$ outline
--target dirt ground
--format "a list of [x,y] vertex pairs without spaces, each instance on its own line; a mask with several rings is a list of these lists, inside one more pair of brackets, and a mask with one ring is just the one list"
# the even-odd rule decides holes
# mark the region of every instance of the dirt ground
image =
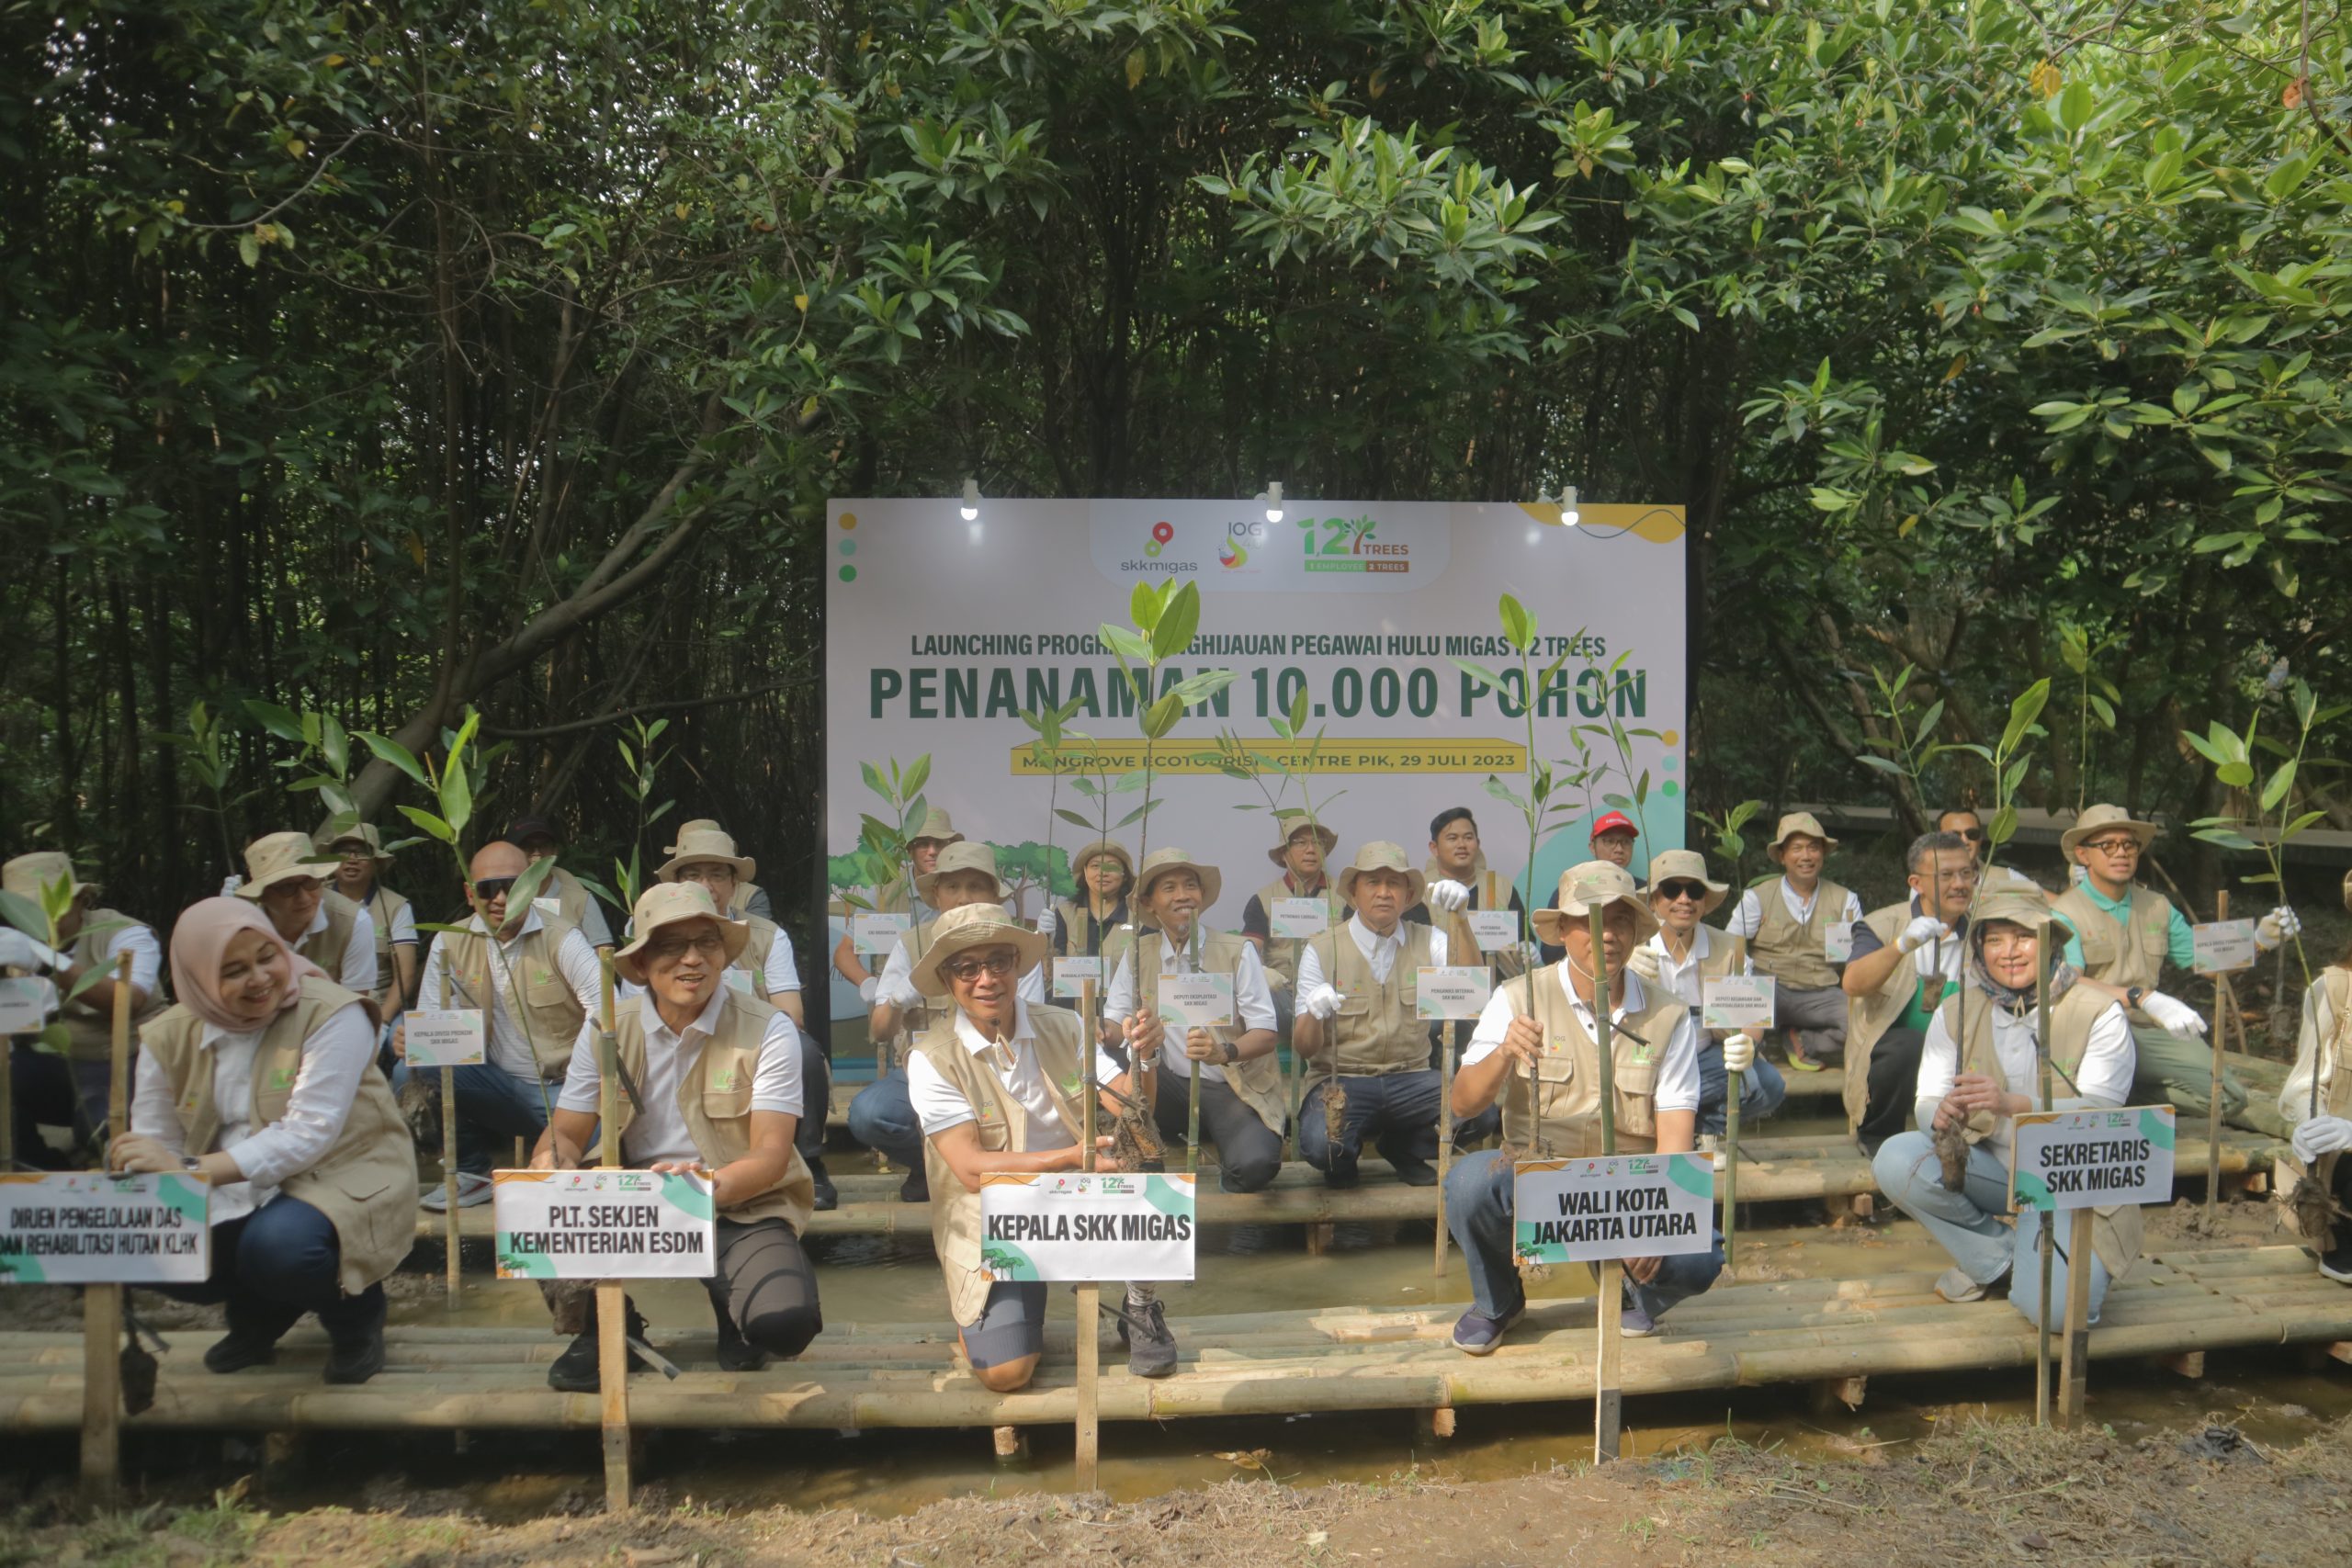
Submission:
[[728,1513],[674,1504],[652,1489],[628,1517],[585,1516],[499,1526],[447,1511],[429,1494],[379,1511],[256,1512],[228,1494],[209,1507],[74,1518],[28,1505],[0,1527],[0,1568],[224,1568],[241,1564],[392,1563],[407,1568],[503,1568],[554,1564],[649,1568],[1172,1568],[1193,1564],[1495,1568],[1624,1563],[1746,1565],[2068,1562],[2148,1568],[2208,1563],[2290,1568],[2343,1563],[2352,1522],[2352,1422],[2290,1450],[2265,1452],[2225,1434],[2222,1457],[2184,1450],[2191,1433],[2122,1442],[2098,1430],[2073,1436],[2008,1421],[1944,1432],[1901,1456],[1807,1461],[1725,1439],[1703,1450],[1598,1469],[1564,1464],[1519,1480],[1449,1483],[1442,1470],[1402,1472],[1386,1483],[1294,1489],[1261,1474],[1122,1506],[1095,1498],[947,1499],[899,1517],[772,1508]]

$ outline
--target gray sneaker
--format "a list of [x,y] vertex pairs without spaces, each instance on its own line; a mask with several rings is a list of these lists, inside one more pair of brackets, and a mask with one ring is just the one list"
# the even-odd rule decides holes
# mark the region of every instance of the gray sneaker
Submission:
[[1946,1302],[1957,1304],[1984,1300],[1989,1293],[1989,1287],[1978,1282],[1956,1266],[1946,1270],[1937,1280],[1934,1288],[1937,1294]]

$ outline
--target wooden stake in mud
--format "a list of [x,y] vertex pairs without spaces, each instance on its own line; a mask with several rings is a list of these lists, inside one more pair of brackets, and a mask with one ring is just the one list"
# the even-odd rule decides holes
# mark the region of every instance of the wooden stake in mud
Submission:
[[[2038,1225],[2036,1245],[2040,1265],[2039,1295],[2036,1338],[2036,1424],[2045,1428],[2051,1424],[2052,1397],[2050,1329],[2056,1213],[2030,1209]],[[2046,1109],[2052,1102],[2051,1049],[2052,1033],[2049,985],[2052,948],[2050,929],[2045,925],[2036,956],[2036,1044],[2040,1106]]]
[[[120,1364],[119,1358],[123,1327],[123,1287],[116,1283],[94,1283],[84,1286],[84,1350],[81,1495],[85,1504],[108,1504],[118,1495],[119,1476]],[[127,1133],[128,1084],[130,1077],[131,955],[124,952],[117,961],[111,1034],[107,1142],[110,1154]]]
[[[1076,1286],[1076,1332],[1075,1484],[1079,1492],[1091,1492],[1099,1488],[1100,1285],[1091,1281]],[[1096,1081],[1094,1061],[1099,1025],[1095,1021],[1095,981],[1081,982],[1080,1017],[1090,1021],[1088,1035],[1081,1043],[1081,1170],[1091,1171],[1097,1135],[1100,1090]]]
[[[630,1507],[630,1441],[627,1383],[628,1361],[626,1287],[618,1280],[598,1280],[594,1287],[597,1314],[602,1436],[608,1511],[623,1514]],[[600,974],[599,1032],[597,1044],[599,1074],[599,1166],[615,1170],[621,1166],[619,1122],[620,1095],[615,1012],[612,948],[599,948]]]
[[2095,1213],[2089,1206],[2071,1210],[2070,1239],[2068,1244],[2069,1277],[2064,1328],[2061,1408],[2061,1424],[2072,1428],[2083,1419],[2086,1401],[2088,1313]]
[[1438,1144],[1433,1275],[1442,1277],[1445,1271],[1450,1239],[1445,1209],[1445,1183],[1450,1168],[1450,1155],[1453,1134],[1450,1102],[1451,1087],[1454,1075],[1461,1021],[1448,1021],[1443,1027],[1442,1068],[1438,1090],[1439,1096]]
[[[1596,1461],[1610,1461],[1619,1457],[1622,1438],[1623,1397],[1621,1362],[1623,1264],[1613,1259],[1600,1266],[1597,1302],[1599,1343],[1596,1362]],[[1603,1156],[1615,1155],[1614,1086],[1611,987],[1604,946],[1603,903],[1595,899],[1588,908],[1596,1047],[1600,1082],[1600,1111]]]
[[[2207,1190],[2204,1201],[2204,1220],[2207,1235],[2212,1235],[2217,1220],[2218,1199],[2222,1185],[2220,1174],[2220,1149],[2224,1102],[2223,1098],[2227,976],[2215,975],[2211,1031],[2211,1081],[2208,1112],[2208,1141]],[[2217,920],[2228,920],[2229,893],[2224,888],[2217,893]]]
[[460,1302],[459,1176],[454,1067],[445,1065],[438,1069],[440,1083],[442,1148],[445,1207],[446,1295],[447,1305],[454,1309]]
[[1740,1121],[1740,1102],[1743,1095],[1745,1070],[1738,1074],[1727,1074],[1725,1105],[1724,1165],[1722,1205],[1725,1268],[1730,1269],[1736,1260],[1738,1149]]

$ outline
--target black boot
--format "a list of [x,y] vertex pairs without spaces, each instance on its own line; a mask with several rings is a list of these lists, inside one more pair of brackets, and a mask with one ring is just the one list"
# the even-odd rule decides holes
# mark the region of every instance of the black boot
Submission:
[[[588,1313],[588,1327],[550,1364],[548,1377],[548,1386],[560,1392],[589,1393],[601,1392],[598,1322],[593,1304]],[[634,1339],[644,1340],[648,1328],[646,1321],[630,1303],[626,1311],[626,1334]],[[627,1371],[633,1371],[649,1370],[649,1366],[632,1347],[627,1350]]]
[[813,1183],[813,1208],[820,1213],[836,1210],[839,1202],[838,1191],[831,1179],[821,1157],[807,1161]]
[[931,1197],[926,1166],[919,1160],[909,1167],[909,1172],[899,1195],[900,1201],[909,1203],[928,1202]]
[[300,1316],[300,1310],[278,1303],[232,1296],[226,1305],[228,1333],[208,1348],[202,1358],[207,1370],[219,1374],[232,1373],[253,1366],[274,1363],[276,1344]]
[[768,1364],[768,1354],[746,1339],[734,1321],[730,1310],[715,1297],[712,1303],[717,1325],[718,1366],[724,1371],[739,1372],[759,1371]]
[[324,1370],[324,1381],[331,1384],[360,1384],[371,1379],[387,1363],[383,1333],[387,1310],[386,1295],[379,1283],[319,1315],[330,1337],[330,1352]]
[[1123,1301],[1117,1311],[1118,1336],[1129,1353],[1129,1371],[1135,1376],[1156,1379],[1170,1375],[1176,1367],[1178,1349],[1176,1340],[1167,1325],[1162,1303],[1156,1297],[1141,1306]]

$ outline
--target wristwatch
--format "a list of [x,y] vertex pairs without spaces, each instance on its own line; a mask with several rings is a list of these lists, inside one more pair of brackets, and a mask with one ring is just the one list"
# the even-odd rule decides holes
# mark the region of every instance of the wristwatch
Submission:
[[2134,1010],[2141,1009],[2143,997],[2146,995],[2146,987],[2135,986],[2127,989],[2126,995],[2127,1006]]
[[1224,1065],[1229,1066],[1238,1062],[1238,1043],[1227,1041],[1220,1043],[1223,1054]]

